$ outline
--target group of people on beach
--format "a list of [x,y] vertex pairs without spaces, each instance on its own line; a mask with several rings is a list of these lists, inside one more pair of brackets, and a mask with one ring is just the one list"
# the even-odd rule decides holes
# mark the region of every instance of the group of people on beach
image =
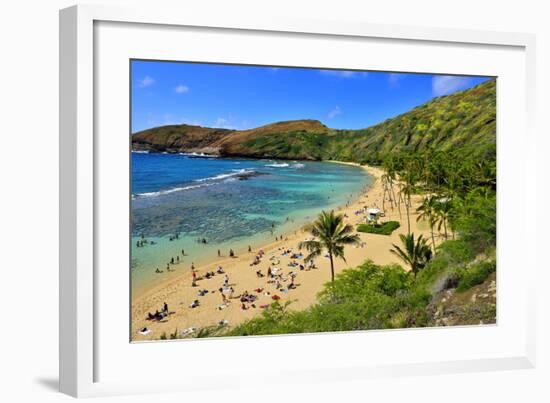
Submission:
[[[166,267],[166,271],[168,272],[172,272],[177,271],[172,267],[175,265],[180,263],[180,259],[179,255],[176,255],[176,257],[171,257],[171,259],[167,262]],[[164,273],[164,271],[159,269],[158,266],[155,271],[155,273],[160,274]],[[182,248],[182,256],[184,256],[184,251]]]
[[160,312],[158,309],[153,313],[149,312],[147,316],[147,320],[158,321],[162,320],[168,316],[169,315],[169,311],[168,306],[166,302],[164,302],[163,307]]
[[[255,253],[249,266],[253,267],[267,265],[265,273],[260,269],[256,270],[256,276],[262,283],[252,290],[243,290],[240,294],[236,294],[235,288],[239,284],[232,284],[229,275],[220,264],[216,269],[204,272],[200,275],[194,264],[191,262],[191,287],[198,287],[201,282],[211,280],[222,277],[220,284],[217,288],[201,287],[197,290],[196,297],[188,304],[189,309],[201,309],[201,300],[211,294],[219,292],[221,301],[214,309],[221,311],[229,308],[234,300],[238,300],[238,310],[247,311],[251,309],[267,309],[271,303],[281,300],[281,295],[288,293],[297,288],[296,280],[298,275],[295,268],[301,271],[308,271],[317,268],[313,260],[306,261],[302,252],[284,246],[269,253],[270,257],[266,261],[266,253],[262,249]],[[147,313],[147,320],[160,322],[166,320],[170,314],[175,312],[168,312],[168,306],[165,302],[162,309]],[[167,265],[167,269],[181,262],[180,255],[170,259]],[[286,266],[291,270],[287,271],[281,266],[281,258],[291,259]],[[151,329],[145,328],[140,330],[140,334],[147,334]],[[268,298],[270,302],[259,303],[262,298]],[[234,251],[230,250],[229,256],[234,256]],[[227,325],[227,321],[223,319],[220,323]],[[182,248],[181,256],[187,256]],[[252,254],[252,249],[249,245],[248,250]]]
[[[260,264],[261,260],[264,255],[264,251],[262,250],[260,250],[257,255],[253,258],[255,259],[250,264],[250,266],[254,266]],[[250,246],[249,248],[249,252],[251,252]]]
[[[263,286],[258,287],[251,292],[245,290],[240,294],[235,296],[234,284],[231,284],[229,276],[224,270],[222,266],[218,266],[216,271],[207,271],[204,275],[200,276],[192,263],[191,270],[192,275],[191,283],[192,287],[197,287],[200,280],[210,280],[219,275],[223,275],[223,281],[221,285],[217,290],[221,298],[221,304],[215,308],[221,310],[230,306],[232,300],[238,299],[240,309],[244,311],[253,308],[257,308],[256,304],[261,295],[270,297],[271,301],[277,301],[282,298],[278,295],[266,290]],[[292,260],[288,267],[300,267],[300,270],[310,270],[316,266],[312,261],[305,263],[298,263],[297,260],[305,258],[301,252],[293,252],[291,248],[281,247],[278,250],[280,256],[274,253],[269,259],[267,270],[267,277],[266,284],[273,286],[276,292],[287,293],[297,287],[295,281],[297,274],[291,270],[285,276],[282,269],[276,266],[280,264],[280,257],[289,256]],[[210,291],[206,288],[201,288],[197,293],[198,299],[194,299],[189,306],[190,309],[201,307],[200,298],[212,293],[216,291]],[[261,249],[254,257],[250,266],[255,266],[261,264],[265,256],[265,252]],[[262,278],[266,277],[261,269],[256,271],[257,278]],[[262,304],[260,308],[266,309],[270,304]],[[164,317],[164,313],[160,312],[159,315]],[[248,251],[252,252],[251,246]]]
[[[166,272],[171,272],[175,271],[174,265],[180,264],[180,256],[176,254],[176,257],[171,257],[169,261],[167,262],[166,267]],[[229,257],[236,257],[235,253],[233,249],[229,249]],[[157,267],[154,273],[161,274],[165,272]],[[181,256],[184,257],[186,256],[185,250],[183,248],[181,251]],[[192,261],[191,266],[191,270],[194,271],[195,269],[194,263]],[[217,254],[218,252],[218,257],[221,257],[221,252],[218,248]],[[138,240],[138,243],[145,242],[148,240]],[[249,252],[251,251],[251,247],[249,245]],[[199,238],[197,241],[203,242]],[[207,241],[203,238],[205,242]]]
[[[191,287],[198,287],[203,280],[211,280],[223,275],[222,283],[217,289],[211,290],[202,286],[197,292],[195,299],[188,305],[189,309],[196,309],[201,307],[201,299],[217,291],[220,295],[221,303],[215,307],[218,311],[228,308],[235,299],[239,301],[239,309],[243,311],[256,308],[261,297],[268,297],[272,303],[281,299],[279,293],[284,294],[289,292],[297,287],[296,281],[297,275],[293,268],[307,271],[316,268],[314,261],[310,260],[306,262],[302,253],[281,245],[277,250],[270,252],[269,260],[264,262],[266,253],[261,249],[254,255],[249,267],[257,266],[268,263],[265,275],[260,268],[256,272],[257,278],[266,282],[251,291],[243,290],[240,294],[236,295],[234,287],[238,284],[231,284],[229,276],[225,271],[222,266],[218,266],[216,270],[205,271],[201,276],[192,261],[191,266]],[[147,320],[160,321],[167,318],[169,314],[166,302],[161,311],[147,312]],[[174,266],[178,264],[187,256],[183,248],[180,255],[170,258],[166,266],[166,272],[175,271]],[[281,258],[291,258],[287,265],[291,270],[285,274],[283,268],[280,267]],[[236,257],[235,251],[230,247],[228,257]],[[206,238],[198,238],[197,243],[207,244]],[[265,303],[258,306],[262,309],[267,309],[271,303]],[[278,235],[275,240],[282,241],[284,235]],[[247,253],[253,253],[252,248],[249,244]],[[219,248],[217,252],[218,257],[223,257]],[[164,273],[158,267],[155,273]],[[177,233],[171,240],[178,239]],[[271,291],[265,287],[273,287]]]
[[137,248],[143,247],[149,244],[150,245],[155,245],[156,243],[155,241],[146,239],[144,233],[141,233],[140,235],[140,239],[136,241],[136,247],[139,247]]

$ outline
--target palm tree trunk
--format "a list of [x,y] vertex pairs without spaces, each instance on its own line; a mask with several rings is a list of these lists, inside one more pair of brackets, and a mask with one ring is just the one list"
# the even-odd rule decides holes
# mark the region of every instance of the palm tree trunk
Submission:
[[394,202],[397,203],[393,186],[393,182],[394,181],[390,180],[390,192],[391,204],[392,212],[394,209]]
[[405,205],[406,205],[407,218],[408,228],[408,233],[409,235],[411,233],[410,222],[409,205],[406,201]]
[[402,220],[401,203],[402,201],[401,194],[402,193],[398,192],[399,198],[396,203],[398,208],[399,215],[400,221]]
[[443,222],[444,230],[444,234],[446,241],[448,238],[447,227],[446,223],[446,219],[444,217]]
[[331,282],[334,282],[335,275],[334,274],[334,269],[333,256],[331,251],[329,249],[329,254],[331,270]]
[[431,233],[432,242],[433,246],[434,254],[435,255],[436,248],[435,245],[435,241],[433,228],[433,224],[430,223]]

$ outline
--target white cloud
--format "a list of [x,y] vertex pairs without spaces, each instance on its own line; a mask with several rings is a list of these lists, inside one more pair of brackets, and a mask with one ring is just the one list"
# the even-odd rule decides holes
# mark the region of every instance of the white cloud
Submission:
[[396,73],[390,73],[388,76],[388,82],[391,88],[395,88],[398,87],[400,82],[405,76],[404,74]]
[[324,75],[337,77],[340,78],[354,78],[365,77],[369,74],[367,72],[363,72],[344,70],[320,70],[320,74]]
[[188,86],[181,84],[176,87],[175,87],[174,91],[179,94],[189,93],[190,89]]
[[464,89],[471,84],[472,79],[470,77],[458,76],[435,76],[432,80],[432,91],[435,96],[447,95],[456,91]]
[[145,76],[145,77],[137,82],[138,83],[138,87],[142,88],[147,87],[155,83],[155,79],[149,76]]
[[216,120],[213,127],[220,128],[236,130],[238,129],[235,125],[231,124],[231,123],[228,119],[221,117],[220,117],[216,119]]
[[332,119],[332,118],[336,117],[336,116],[341,114],[342,112],[339,106],[335,106],[328,114],[328,118]]

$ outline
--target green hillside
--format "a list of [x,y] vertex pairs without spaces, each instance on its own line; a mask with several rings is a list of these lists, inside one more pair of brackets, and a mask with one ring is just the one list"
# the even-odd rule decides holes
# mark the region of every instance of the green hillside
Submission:
[[332,130],[315,120],[281,122],[255,129],[243,131],[203,128],[185,125],[154,128],[135,134],[132,139],[134,149],[171,152],[192,151],[202,151],[227,156],[262,158],[351,161],[365,163],[378,163],[388,154],[400,151],[425,151],[429,149],[441,151],[462,150],[467,153],[482,158],[494,158],[496,153],[496,80],[490,80],[473,88],[446,96],[438,97],[405,113],[365,129],[355,130]]

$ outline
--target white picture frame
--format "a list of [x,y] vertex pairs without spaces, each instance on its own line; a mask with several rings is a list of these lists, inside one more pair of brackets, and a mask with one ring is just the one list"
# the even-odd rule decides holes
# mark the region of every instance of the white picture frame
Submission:
[[[269,374],[250,374],[242,380],[237,372],[213,383],[199,366],[195,377],[185,373],[162,384],[153,382],[144,383],[134,377],[100,376],[100,362],[125,361],[128,356],[116,356],[118,348],[128,342],[128,335],[114,324],[112,337],[120,344],[105,346],[103,332],[108,323],[101,322],[102,296],[100,290],[104,276],[99,276],[101,257],[97,249],[101,242],[98,221],[102,182],[103,148],[97,141],[102,126],[97,114],[101,108],[97,75],[104,68],[99,57],[102,37],[96,28],[102,24],[125,24],[137,33],[147,28],[176,31],[187,28],[201,32],[238,33],[242,38],[259,34],[272,36],[275,44],[282,36],[296,38],[301,36],[323,40],[357,42],[369,39],[407,46],[461,47],[478,52],[481,61],[486,48],[503,52],[518,62],[518,73],[511,70],[504,82],[516,81],[509,93],[504,83],[503,94],[522,94],[514,105],[522,110],[508,122],[519,130],[520,144],[525,156],[516,173],[504,168],[513,150],[509,137],[503,138],[499,119],[499,182],[516,181],[535,188],[534,175],[536,140],[532,125],[535,83],[534,79],[535,36],[527,34],[457,30],[441,28],[377,25],[364,22],[303,20],[272,18],[255,19],[193,14],[191,10],[174,10],[162,8],[126,8],[80,5],[60,11],[60,391],[73,396],[98,396],[114,394],[158,392],[293,382],[319,382],[377,377],[528,368],[535,366],[535,285],[526,281],[515,283],[519,303],[507,330],[506,320],[501,321],[501,307],[510,307],[515,295],[500,290],[516,277],[499,278],[499,324],[477,331],[479,340],[502,339],[491,352],[461,352],[441,358],[421,358],[424,347],[420,346],[418,356],[392,356],[382,348],[380,357],[370,360],[358,354],[348,366],[332,357],[320,363],[308,355],[309,335],[208,341],[196,341],[196,350],[213,355],[227,343],[241,343],[251,355],[268,345],[275,351],[295,348],[303,364],[276,365],[276,370],[288,375],[275,378]],[[467,340],[473,329],[459,327],[446,329],[427,329],[389,332],[363,332],[329,335],[322,340],[332,343],[358,345],[367,339],[385,343],[381,338],[414,343],[425,337],[461,339]],[[184,343],[161,343],[164,347],[152,346],[159,343],[143,343],[132,351],[143,359],[153,356],[166,360],[166,354],[183,354]],[[531,206],[519,231],[518,242],[523,242],[521,235],[535,230],[534,193],[518,191],[517,202]],[[502,257],[501,253],[513,253],[505,247],[510,239],[506,233],[507,221],[499,214],[499,247],[499,261],[513,261],[513,255]],[[535,270],[536,264],[531,245],[527,251],[522,269],[524,273]],[[128,58],[122,47],[126,33],[112,32],[113,43],[118,43],[121,58]],[[510,207],[508,197],[504,201],[499,188],[499,210],[504,211]],[[489,75],[494,67],[486,63],[474,71]],[[249,60],[221,58],[220,62],[255,62],[252,54]],[[120,298],[118,309],[127,309],[127,299]],[[499,99],[499,110],[513,106]],[[318,67],[356,67],[323,64]],[[192,363],[195,358],[187,351],[186,356]],[[121,373],[125,369],[121,367],[110,371]],[[445,73],[443,64],[435,71]],[[289,65],[287,60],[275,64]]]

